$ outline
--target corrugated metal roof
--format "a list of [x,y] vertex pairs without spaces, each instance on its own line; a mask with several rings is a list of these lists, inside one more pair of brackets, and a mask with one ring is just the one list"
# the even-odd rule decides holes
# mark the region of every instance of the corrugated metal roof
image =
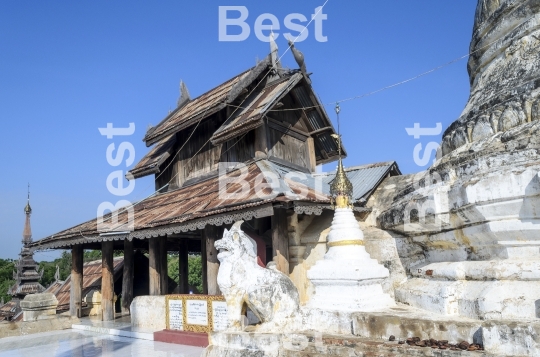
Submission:
[[[317,174],[303,173],[291,168],[266,160],[259,160],[247,166],[247,172],[244,167],[227,173],[227,177],[243,175],[243,183],[249,183],[249,192],[239,195],[235,192],[243,192],[243,185],[236,183],[229,184],[224,193],[223,188],[224,182],[222,177],[214,177],[192,185],[164,193],[145,199],[134,206],[134,231],[181,224],[197,219],[236,212],[245,209],[262,206],[269,203],[282,201],[329,204],[329,186],[335,176],[335,172]],[[353,184],[355,201],[367,197],[389,173],[400,174],[397,163],[389,162],[353,167],[346,169],[349,178]],[[90,237],[98,235],[97,219],[89,221],[30,244],[35,249],[56,248],[72,244],[76,239],[79,245]],[[118,214],[119,231],[127,221],[127,211],[122,208]]]
[[0,307],[0,313],[3,313],[7,315],[13,314],[16,312],[17,312],[18,307],[18,303],[16,300],[12,300],[1,306]]
[[[100,260],[90,262],[84,263],[83,268],[83,286],[82,293],[83,297],[93,289],[101,290],[102,268],[102,261]],[[63,311],[69,309],[71,281],[71,276],[68,277],[62,286],[55,295],[58,301],[57,311]],[[113,260],[113,268],[114,266],[113,276],[117,276],[118,271],[123,268],[123,257],[115,257]]]
[[[223,126],[219,129],[214,134],[211,140],[214,145],[218,144],[231,139],[231,135],[238,136],[254,128],[254,127],[247,125],[250,121],[261,119],[277,102],[285,94],[301,80],[302,76],[300,73],[296,73],[291,76],[271,83],[259,92],[254,94],[252,98],[248,98],[244,104],[244,108],[238,111],[238,113],[225,122]],[[241,126],[241,130],[237,129]]]
[[225,107],[227,103],[232,102],[241,92],[242,87],[248,86],[253,81],[270,65],[270,61],[269,56],[253,67],[237,75],[198,97],[190,101],[182,107],[177,109],[171,113],[160,123],[152,130],[148,132],[144,139],[148,145],[162,139],[163,135],[170,135],[182,129],[192,121],[202,115],[208,116]]
[[[345,169],[347,176],[353,185],[353,196],[354,200],[359,200],[375,189],[378,185],[388,174],[392,168],[399,170],[395,161],[386,162],[352,167]],[[323,187],[324,193],[329,194],[330,192],[330,185],[335,177],[335,170],[334,172],[318,174],[314,176],[321,176],[325,184]]]
[[[310,202],[329,201],[327,196],[309,187],[305,191],[296,183],[289,184],[281,176],[281,188],[270,197],[266,197],[260,192],[272,193],[259,189],[260,185],[270,190],[269,183],[266,179],[267,175],[261,170],[262,162],[267,162],[269,167],[273,167],[268,161],[264,160],[248,165],[244,181],[249,183],[249,191],[245,194],[234,194],[241,191],[243,187],[240,183],[229,184],[225,192],[222,186],[227,183],[218,177],[214,177],[196,184],[153,196],[142,201],[134,206],[134,231],[188,222],[192,220],[264,205],[271,202],[284,200],[279,197],[291,192],[289,200],[294,201],[294,194],[298,195],[304,193],[299,200]],[[38,249],[44,249],[64,246],[68,239],[76,238],[78,239],[99,234],[97,227],[97,218],[86,222],[43,239],[34,242],[29,246]],[[118,221],[117,230],[121,230],[126,225],[128,212],[122,208],[118,214]],[[231,178],[236,174],[244,174],[244,168],[231,171],[226,175]],[[106,214],[103,220],[107,220],[112,215]]]
[[[395,161],[386,162],[345,168],[347,176],[353,185],[353,197],[355,201],[360,200],[373,191],[384,178],[394,169],[397,174],[401,174]],[[294,180],[314,189],[326,195],[330,195],[330,185],[335,177],[335,171],[316,174],[305,174],[300,178],[295,176]],[[295,173],[296,171],[287,167],[272,163],[275,170],[285,175],[289,173]]]
[[44,292],[45,293],[51,293],[56,295],[56,294],[63,285],[64,283],[64,281],[55,281],[48,286]]

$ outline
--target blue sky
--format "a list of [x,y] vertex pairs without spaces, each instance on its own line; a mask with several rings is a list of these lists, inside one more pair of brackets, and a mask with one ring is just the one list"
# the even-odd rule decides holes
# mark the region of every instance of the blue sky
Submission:
[[[118,145],[125,139],[136,147],[136,163],[148,150],[142,141],[147,126],[161,121],[176,104],[180,79],[185,81],[193,98],[253,65],[269,53],[268,44],[260,41],[253,32],[255,18],[264,13],[272,13],[280,20],[282,34],[284,18],[291,13],[300,13],[308,18],[325,0],[260,2],[241,0],[230,2],[221,0],[200,2],[84,1],[3,1],[0,5],[0,98],[2,174],[0,180],[0,258],[16,258],[21,246],[27,181],[31,183],[33,238],[39,239],[94,217],[98,205],[104,201],[116,202],[118,198],[108,193],[105,181],[111,171],[119,169],[108,165],[104,152],[111,141],[99,135],[98,129],[110,122],[119,127],[134,122],[137,130],[132,136],[113,141]],[[311,23],[308,38],[296,46],[305,54],[308,72],[312,72],[313,86],[324,104],[360,95],[414,76],[468,53],[476,1],[447,1],[419,0],[408,2],[395,0],[361,1],[329,0],[323,11],[329,18],[323,22],[323,34],[329,41],[317,42]],[[416,140],[404,131],[416,122],[427,128],[441,122],[444,129],[460,115],[469,95],[466,59],[410,83],[364,98],[343,103],[341,114],[343,139],[349,155],[345,162],[348,166],[396,159],[404,174],[424,170],[413,162],[413,149],[417,143],[440,142],[440,135]],[[218,7],[245,6],[249,12],[247,22],[252,29],[251,35],[243,42],[220,42],[218,35]],[[133,201],[153,193],[153,178],[137,179],[135,192],[126,198]],[[297,67],[291,54],[287,52],[282,59],[284,66]],[[37,259],[54,259],[58,251],[38,254]],[[281,54],[287,48],[285,40],[281,34],[277,39]],[[327,111],[334,120],[333,105],[327,105]],[[330,164],[324,170],[331,170],[336,165]]]

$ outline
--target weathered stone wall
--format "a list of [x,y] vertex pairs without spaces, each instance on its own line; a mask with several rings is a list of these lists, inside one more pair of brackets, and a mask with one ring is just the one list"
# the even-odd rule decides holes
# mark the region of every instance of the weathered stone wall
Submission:
[[[477,9],[469,64],[471,95],[461,117],[445,131],[437,161],[431,168],[418,174],[386,179],[368,202],[373,211],[365,223],[406,238],[396,238],[397,252],[410,280],[394,288],[396,299],[400,302],[441,314],[491,320],[539,318],[540,280],[537,275],[540,258],[540,108],[540,0],[480,0]],[[527,260],[530,267],[524,268],[522,262]],[[524,269],[529,273],[524,275],[520,272]]]
[[498,132],[504,132],[521,124],[540,119],[540,0],[481,0],[478,4],[470,50],[472,54],[468,63],[471,85],[471,96],[460,118],[449,127],[443,135],[442,150],[444,155],[466,144],[487,138]]
[[301,304],[305,304],[313,294],[313,286],[307,277],[307,272],[319,259],[323,259],[326,249],[326,236],[328,235],[333,216],[333,211],[324,210],[321,216],[311,215],[302,215],[294,214],[288,218],[289,228],[289,249],[290,271],[290,278],[298,289]]

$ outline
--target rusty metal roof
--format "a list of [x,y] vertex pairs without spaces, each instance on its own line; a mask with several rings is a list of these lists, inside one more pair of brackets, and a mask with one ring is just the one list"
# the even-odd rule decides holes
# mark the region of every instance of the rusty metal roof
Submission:
[[[302,183],[291,181],[274,170],[274,166],[268,160],[261,160],[244,167],[234,169],[228,173],[226,177],[232,178],[236,175],[245,175],[243,181],[249,183],[249,191],[239,195],[243,186],[238,183],[226,184],[225,176],[215,177],[206,180],[195,184],[148,198],[134,205],[134,226],[135,232],[153,228],[180,224],[202,218],[222,214],[227,214],[264,205],[271,202],[294,201],[317,202],[328,202],[328,196],[309,187],[305,187]],[[86,238],[99,236],[96,218],[43,239],[33,242],[31,247],[36,250],[73,245],[73,239],[79,239],[78,244],[86,242]],[[112,230],[121,231],[127,220],[128,211],[121,209],[118,214],[118,225],[110,228]],[[273,189],[268,186],[275,177],[279,177],[279,185]],[[104,220],[110,219],[110,214],[104,216]],[[91,238],[87,242],[92,242]]]
[[215,132],[211,140],[214,145],[222,143],[232,138],[232,137],[241,135],[263,124],[261,118],[286,94],[302,79],[302,73],[295,73],[293,75],[280,79],[269,84],[259,92],[255,93],[243,103],[243,107],[236,114],[226,121],[222,127]]
[[133,176],[133,178],[137,178],[160,172],[160,165],[171,156],[171,149],[173,148],[176,141],[176,136],[174,134],[170,136],[165,138],[155,145],[137,164],[134,168],[129,171]]
[[[102,261],[100,260],[84,263],[83,268],[83,283],[82,296],[84,296],[93,289],[101,290],[102,268]],[[57,311],[64,311],[69,309],[70,299],[71,276],[68,277],[61,287],[55,295],[58,301]],[[119,276],[118,272],[123,268],[123,257],[115,257],[113,260],[113,276]]]
[[172,112],[159,124],[148,132],[144,139],[148,146],[160,140],[165,136],[168,136],[190,125],[192,120],[200,118],[200,116],[208,116],[224,108],[227,103],[232,103],[241,92],[241,89],[251,84],[270,64],[269,56],[256,66],[235,76],[211,90],[192,100],[183,106],[178,108]]
[[[289,167],[266,160],[258,160],[246,166],[233,168],[226,175],[216,176],[194,184],[148,198],[134,205],[134,232],[124,235],[142,239],[165,233],[161,229],[189,225],[184,231],[204,228],[205,224],[216,224],[215,217],[226,215],[234,216],[238,212],[255,209],[276,202],[295,202],[295,205],[310,204],[329,205],[329,186],[336,173],[311,174],[297,171]],[[356,201],[366,199],[376,188],[383,179],[389,175],[400,175],[396,162],[381,163],[347,168],[346,172],[354,187],[353,197]],[[86,222],[30,244],[34,250],[65,247],[77,244],[94,243],[103,239],[97,228],[97,219]],[[110,227],[112,232],[125,230],[128,212],[122,208],[118,213],[118,225]],[[226,182],[230,179],[241,175],[243,182],[248,184],[249,190],[242,192],[242,183]],[[104,220],[110,219],[111,214],[104,216]],[[113,239],[126,239],[117,237]],[[95,272],[100,276],[101,272]]]
[[16,313],[19,305],[17,301],[15,300],[11,300],[0,307],[0,314],[5,315],[11,315]]
[[44,293],[51,293],[56,295],[56,294],[63,285],[64,283],[64,281],[55,281],[49,285],[45,290]]

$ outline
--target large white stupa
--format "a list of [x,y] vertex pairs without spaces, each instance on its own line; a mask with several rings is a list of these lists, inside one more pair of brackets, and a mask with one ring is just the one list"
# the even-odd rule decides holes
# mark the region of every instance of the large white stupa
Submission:
[[319,261],[309,270],[307,274],[315,288],[315,292],[308,304],[308,308],[343,311],[372,311],[394,306],[395,302],[388,294],[383,293],[382,281],[389,276],[389,271],[366,252],[364,245],[364,236],[354,215],[352,207],[352,185],[346,175],[340,155],[338,167],[335,178],[331,186],[331,193],[335,203],[335,212],[330,231],[327,238],[327,244],[328,250],[323,259]]

